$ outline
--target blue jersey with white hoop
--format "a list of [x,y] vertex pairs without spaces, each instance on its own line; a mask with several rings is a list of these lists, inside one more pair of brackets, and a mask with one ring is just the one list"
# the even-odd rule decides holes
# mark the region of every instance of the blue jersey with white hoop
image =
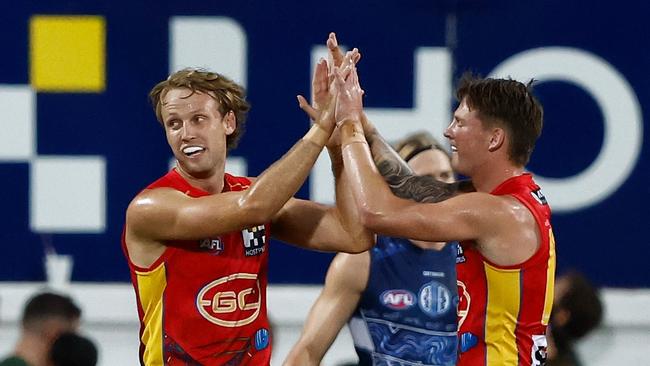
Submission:
[[455,268],[458,246],[457,242],[447,243],[442,250],[422,249],[406,239],[391,238],[379,236],[376,244],[370,253],[370,266],[368,283],[353,316],[348,323],[360,361],[360,365],[388,365],[392,366],[413,365],[455,365],[457,357],[457,310],[458,299]]

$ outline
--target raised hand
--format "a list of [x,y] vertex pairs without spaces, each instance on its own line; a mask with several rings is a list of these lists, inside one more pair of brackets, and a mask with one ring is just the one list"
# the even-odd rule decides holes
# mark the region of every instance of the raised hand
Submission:
[[311,120],[329,133],[333,132],[335,125],[334,115],[335,99],[335,95],[331,93],[327,62],[323,58],[317,63],[312,80],[312,105],[301,95],[297,96],[300,108],[307,113]]
[[307,113],[312,121],[316,121],[320,115],[320,111],[329,101],[332,97],[329,93],[329,86],[328,67],[327,63],[324,59],[320,59],[315,68],[312,80],[312,88],[311,92],[312,96],[312,104],[311,106],[301,94],[297,96],[300,108]]
[[[335,32],[331,32],[326,43],[328,48],[330,64],[334,67],[340,67],[344,59],[344,55],[338,44]],[[359,52],[352,61],[355,65],[360,61],[361,55]]]
[[335,83],[338,91],[337,96],[335,112],[335,118],[338,126],[346,121],[353,121],[360,122],[363,112],[362,97],[364,92],[360,86],[356,67],[352,64],[346,66],[345,61],[342,68],[335,69]]
[[[361,55],[356,48],[347,60],[339,46],[335,33],[331,32],[326,42],[329,53],[329,64],[323,59],[319,60],[314,71],[311,94],[312,104],[310,105],[306,99],[302,95],[298,95],[299,106],[307,113],[312,121],[316,121],[321,110],[328,102],[329,98],[336,94],[335,88],[330,89],[335,77],[333,71],[335,67],[341,67],[344,62],[348,64],[355,64],[360,60]],[[349,68],[343,74],[349,73]]]
[[[312,120],[328,132],[330,127],[333,129],[335,125],[334,114],[337,92],[334,69],[337,69],[343,78],[347,78],[356,63],[360,58],[359,50],[355,48],[351,51],[347,52],[345,56],[341,54],[334,34],[332,33],[328,42],[329,51],[335,50],[337,55],[335,60],[339,67],[329,68],[326,62],[322,59],[317,63],[312,80],[312,105],[301,95],[297,96],[300,108],[304,110]],[[340,145],[340,139],[338,131],[334,131],[327,145],[331,147]]]

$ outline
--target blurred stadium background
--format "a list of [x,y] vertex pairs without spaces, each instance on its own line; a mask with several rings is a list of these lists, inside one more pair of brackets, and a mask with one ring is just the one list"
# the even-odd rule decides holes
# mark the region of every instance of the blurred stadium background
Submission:
[[[0,236],[0,356],[13,348],[19,315],[26,297],[47,286],[71,293],[84,309],[83,330],[100,345],[100,366],[137,365],[137,315],[126,263],[119,246],[126,204],[142,188],[169,169],[171,154],[146,98],[151,87],[171,71],[187,66],[202,66],[225,74],[245,85],[253,107],[242,143],[229,157],[228,166],[233,173],[256,175],[282,155],[306,130],[309,123],[295,103],[295,94],[309,94],[311,69],[321,55],[328,32],[336,31],[343,45],[359,47],[363,55],[360,67],[367,111],[387,138],[395,139],[412,130],[427,129],[440,137],[454,107],[453,82],[467,69],[485,75],[539,79],[537,93],[545,107],[545,129],[528,168],[539,178],[553,208],[559,272],[576,268],[604,290],[606,317],[604,326],[579,346],[586,365],[647,365],[645,350],[650,342],[650,288],[648,207],[650,203],[648,144],[643,132],[650,103],[648,2],[630,0],[596,2],[476,0],[328,1],[161,1],[157,2],[109,1],[28,1],[4,5],[0,17],[0,176],[5,188],[1,191]],[[270,257],[269,314],[276,324],[274,364],[279,364],[297,336],[307,311],[319,289],[332,255],[308,252],[275,242]],[[328,159],[323,156],[298,195],[326,202],[332,198]],[[348,333],[343,333],[325,360],[325,366],[354,357]]]

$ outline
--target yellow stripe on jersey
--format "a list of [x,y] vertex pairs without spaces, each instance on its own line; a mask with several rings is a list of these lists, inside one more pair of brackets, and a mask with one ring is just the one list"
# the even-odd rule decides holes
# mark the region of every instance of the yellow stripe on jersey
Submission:
[[140,272],[136,271],[139,297],[144,314],[143,320],[144,328],[142,333],[141,340],[145,347],[143,358],[145,366],[163,366],[163,331],[162,327],[163,307],[163,294],[166,287],[166,270],[163,262],[158,267],[151,271],[147,272]]
[[520,271],[499,269],[485,263],[485,269],[487,284],[487,301],[485,327],[485,340],[487,348],[486,365],[491,366],[506,366],[518,364],[518,351],[515,333],[519,311],[521,295],[520,278]]
[[556,264],[555,243],[554,235],[552,229],[549,229],[549,255],[547,269],[547,275],[545,296],[543,316],[541,321],[543,325],[548,325],[551,313],[553,303],[554,293],[554,284]]

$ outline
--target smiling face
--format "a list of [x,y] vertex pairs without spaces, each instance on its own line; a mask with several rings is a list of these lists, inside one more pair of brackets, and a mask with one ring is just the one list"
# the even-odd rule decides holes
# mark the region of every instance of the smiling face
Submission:
[[444,134],[449,140],[451,148],[451,160],[452,168],[459,173],[471,177],[474,171],[485,163],[489,154],[491,134],[490,129],[485,128],[483,121],[479,118],[479,114],[477,110],[470,110],[465,97],[460,104],[454,113],[453,119],[450,125],[446,129]]
[[208,178],[219,172],[223,172],[226,155],[226,137],[235,131],[236,123],[234,115],[232,111],[227,112],[223,117],[219,111],[218,101],[206,93],[198,92],[192,93],[188,88],[175,88],[169,90],[162,99],[161,108],[161,116],[168,143],[177,161],[177,166],[181,174],[200,179]]

